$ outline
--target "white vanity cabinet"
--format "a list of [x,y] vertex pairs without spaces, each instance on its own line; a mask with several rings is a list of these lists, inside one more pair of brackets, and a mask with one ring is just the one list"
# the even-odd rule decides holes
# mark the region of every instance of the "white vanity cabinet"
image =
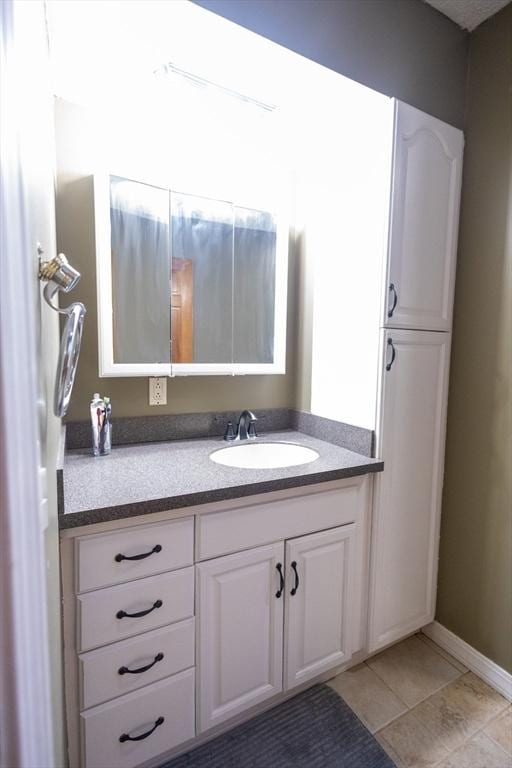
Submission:
[[326,483],[189,508],[186,517],[175,519],[180,512],[159,513],[150,525],[143,518],[91,526],[91,535],[84,529],[62,532],[66,693],[70,768],[117,768],[156,764],[186,749],[285,698],[288,692],[350,663],[354,653],[365,654],[372,478],[358,476]]
[[325,531],[219,558],[198,565],[199,692],[200,714],[198,730],[202,732],[283,690],[288,690],[351,660],[353,616],[351,601],[358,599],[351,590],[355,574],[355,561],[352,542],[356,527],[354,523]]
[[395,101],[395,109],[386,292],[383,322],[384,327],[447,331],[451,329],[455,274],[462,164],[463,134],[457,129],[404,103]]

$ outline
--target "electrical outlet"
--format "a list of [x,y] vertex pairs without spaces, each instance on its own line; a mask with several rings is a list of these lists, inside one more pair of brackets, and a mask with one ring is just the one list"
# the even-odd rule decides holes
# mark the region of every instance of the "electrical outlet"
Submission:
[[149,380],[149,406],[164,405],[167,403],[167,379],[164,377],[151,377]]

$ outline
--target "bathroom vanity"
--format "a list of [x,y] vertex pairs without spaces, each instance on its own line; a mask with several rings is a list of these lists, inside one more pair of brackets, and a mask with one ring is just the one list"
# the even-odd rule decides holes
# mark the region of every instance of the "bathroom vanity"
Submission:
[[[118,446],[103,464],[79,453],[67,455],[63,480],[62,553],[69,755],[72,768],[131,768],[157,765],[310,685],[420,629],[434,619],[463,137],[460,131],[406,104],[370,92],[354,95],[356,107],[321,123],[337,129],[332,155],[320,162],[315,141],[311,167],[296,184],[295,236],[305,270],[299,294],[299,376],[310,398],[301,417],[360,426],[375,438],[375,450],[355,452],[302,432],[267,430],[266,440],[291,441],[318,453],[316,461],[300,466],[258,470],[217,464],[209,456],[223,446],[220,438]],[[174,172],[160,179],[106,169],[95,185],[100,373],[105,376],[282,374],[286,357],[288,218],[282,186],[265,172],[258,199],[243,195],[244,184],[222,192],[215,174],[215,193],[185,185]],[[154,265],[153,296],[129,281],[132,273],[146,276]],[[156,424],[151,440],[164,440]],[[146,339],[160,340],[153,351]],[[329,109],[345,103],[332,98]],[[213,295],[217,315],[208,308]]]
[[[213,464],[209,455],[224,444],[218,438],[120,447],[113,455],[96,461],[80,450],[66,456],[61,541],[64,609],[65,673],[70,766],[93,768],[161,764],[171,755],[188,749],[363,657],[366,637],[372,472],[382,470],[382,462],[297,432],[265,434],[260,443],[288,441],[316,451],[320,457],[310,464],[279,470],[240,470]],[[150,475],[151,497],[146,499],[144,486],[129,481],[137,464]],[[166,470],[174,465],[174,496],[159,498],[158,476],[167,489],[173,485]],[[109,503],[108,488],[120,504],[95,508],[98,498]],[[97,486],[105,487],[107,496],[96,493]]]

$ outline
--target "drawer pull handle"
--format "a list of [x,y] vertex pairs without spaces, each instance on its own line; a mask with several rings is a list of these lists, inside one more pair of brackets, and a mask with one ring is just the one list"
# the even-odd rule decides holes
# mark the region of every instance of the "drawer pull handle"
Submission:
[[164,717],[160,716],[155,722],[153,727],[147,732],[135,737],[133,737],[128,734],[124,733],[119,737],[119,742],[123,743],[127,741],[140,741],[145,739],[151,735],[158,727],[164,723]]
[[299,585],[299,578],[297,570],[297,563],[298,562],[294,561],[291,563],[291,567],[294,572],[295,578],[295,583],[293,588],[291,589],[290,593],[293,597],[295,595],[298,589]]
[[386,371],[390,371],[392,367],[395,360],[396,355],[396,351],[392,338],[388,338],[387,345],[388,343],[388,347],[391,347],[392,353],[391,359],[386,365]]
[[115,556],[115,562],[122,562],[123,560],[134,561],[142,560],[150,556],[155,553],[162,551],[162,545],[157,544],[149,552],[136,555],[132,556],[127,556],[120,553]]
[[389,289],[389,293],[393,292],[393,302],[392,306],[388,309],[388,318],[392,317],[396,308],[398,300],[398,297],[396,289],[394,284],[390,282]]
[[283,564],[279,563],[275,566],[279,574],[280,580],[280,585],[278,590],[275,594],[276,598],[280,598],[284,589],[284,578],[283,574],[282,565]]
[[162,600],[158,599],[149,609],[134,613],[131,614],[126,612],[123,610],[118,611],[116,615],[117,619],[121,619],[126,617],[131,618],[138,618],[143,617],[147,615],[154,610],[159,608],[163,605]]
[[118,671],[119,675],[123,675],[127,673],[134,674],[144,673],[153,667],[157,663],[164,659],[164,654],[160,652],[155,656],[153,661],[145,666],[135,669],[130,669],[125,666],[121,666]]

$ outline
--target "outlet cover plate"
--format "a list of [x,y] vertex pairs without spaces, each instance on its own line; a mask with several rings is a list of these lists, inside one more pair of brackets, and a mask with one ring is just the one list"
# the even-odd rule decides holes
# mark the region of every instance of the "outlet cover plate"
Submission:
[[152,406],[165,405],[167,402],[167,379],[164,377],[149,377],[149,405]]

